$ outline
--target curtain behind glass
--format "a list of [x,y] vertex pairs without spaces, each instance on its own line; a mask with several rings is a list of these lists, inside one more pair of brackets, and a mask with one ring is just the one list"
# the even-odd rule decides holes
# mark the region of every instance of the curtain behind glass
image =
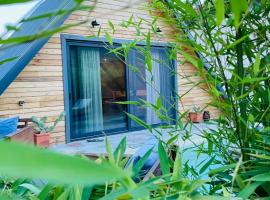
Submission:
[[169,124],[173,123],[173,119],[175,119],[176,112],[175,95],[174,93],[175,89],[175,70],[173,65],[173,61],[170,59],[168,50],[166,49],[160,49],[160,74],[163,74],[160,78],[161,89],[160,87],[162,103],[165,108],[167,112],[167,114],[170,119],[166,121],[164,122],[168,124]]
[[[160,53],[158,50],[154,49],[152,51],[151,49],[152,63],[152,72],[150,72],[146,67],[146,83],[147,81],[146,90],[146,100],[150,103],[156,105],[157,100],[160,95],[160,62],[159,64],[160,57]],[[160,123],[160,119],[157,116],[155,112],[152,108],[148,107],[147,108],[147,113],[146,122],[149,124],[158,124]]]
[[[73,90],[72,94],[73,98],[73,104],[72,108],[73,118],[73,124],[75,131],[76,137],[82,137],[90,135],[86,133],[98,131],[104,130],[103,129],[102,98],[101,91],[100,63],[100,58],[99,49],[97,48],[81,47],[77,47],[77,52],[71,51],[72,80],[73,86]],[[73,61],[76,60],[76,62]]]
[[[146,76],[145,63],[145,57],[142,53],[135,49],[131,49],[127,58],[127,61],[129,86],[128,90],[129,94],[129,100],[132,101],[140,101],[140,99],[146,100],[146,85],[145,80]],[[134,115],[140,119],[144,121],[146,121],[146,108],[135,105],[130,105],[130,110],[129,112]],[[131,119],[130,125],[132,128],[136,128],[141,126],[139,124],[132,120]]]

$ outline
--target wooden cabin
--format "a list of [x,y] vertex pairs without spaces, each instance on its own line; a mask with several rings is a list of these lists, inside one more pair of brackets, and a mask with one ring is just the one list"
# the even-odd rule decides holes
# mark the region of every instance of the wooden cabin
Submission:
[[[158,33],[153,33],[153,29],[150,25],[154,18],[147,8],[147,1],[110,0],[84,1],[83,5],[94,6],[93,10],[87,9],[71,11],[75,4],[74,0],[64,0],[60,1],[42,0],[25,18],[30,19],[39,15],[54,12],[52,16],[23,22],[18,26],[20,30],[13,33],[10,37],[18,37],[35,34],[45,30],[49,31],[61,27],[71,25],[55,34],[14,46],[10,45],[3,45],[0,50],[0,60],[12,58],[9,62],[3,63],[0,75],[0,117],[19,116],[25,118],[34,116],[41,117],[48,116],[49,121],[53,121],[62,111],[66,111],[66,117],[56,128],[52,134],[52,143],[63,143],[98,136],[102,134],[113,134],[141,129],[142,127],[127,117],[125,113],[126,111],[151,124],[159,124],[160,120],[153,114],[153,110],[132,105],[118,105],[118,101],[132,101],[140,99],[156,103],[157,97],[157,91],[170,99],[168,103],[176,105],[179,113],[190,109],[195,105],[210,111],[212,118],[217,118],[219,111],[210,106],[211,100],[207,87],[203,84],[194,87],[190,80],[197,82],[202,79],[196,75],[196,68],[189,62],[182,63],[183,57],[179,53],[176,60],[166,59],[167,52],[175,41],[176,30],[160,17],[155,24],[159,29]],[[131,43],[137,39],[142,39],[138,32],[146,33],[151,32],[151,55],[155,58],[162,58],[177,73],[172,73],[166,69],[162,69],[158,62],[152,61],[152,73],[145,71],[145,55],[136,50],[131,50],[126,57],[113,54],[108,50],[108,46],[115,48]],[[135,26],[123,27],[124,23],[132,18],[133,22],[141,22],[139,31]],[[145,82],[150,81],[152,76],[157,79],[153,82],[155,89],[149,88]],[[139,77],[128,65],[134,66],[141,72],[143,77]],[[63,15],[56,14],[58,10],[69,10],[70,12]],[[140,41],[137,45],[144,49],[146,42]],[[106,32],[110,34],[112,45],[106,36]],[[170,115],[176,118],[177,114],[172,111]],[[176,97],[185,94],[180,100]],[[178,93],[172,98],[173,93]],[[111,24],[115,27],[113,31]]]

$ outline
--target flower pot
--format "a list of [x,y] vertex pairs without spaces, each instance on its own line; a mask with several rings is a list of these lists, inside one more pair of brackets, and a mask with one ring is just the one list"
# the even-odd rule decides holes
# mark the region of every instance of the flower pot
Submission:
[[44,147],[48,147],[50,144],[50,133],[38,133],[40,134],[35,133],[34,136],[34,144],[37,146]]
[[203,121],[203,113],[200,113],[190,112],[189,115],[190,120],[194,123],[199,123]]
[[209,111],[204,111],[203,116],[203,120],[206,121],[210,121],[211,118],[210,113]]

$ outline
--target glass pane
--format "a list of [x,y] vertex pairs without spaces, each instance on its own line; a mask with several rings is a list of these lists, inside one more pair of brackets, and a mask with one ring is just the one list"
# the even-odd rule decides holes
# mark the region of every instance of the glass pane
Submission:
[[164,121],[163,122],[163,123],[170,124],[174,123],[174,122],[176,115],[176,106],[178,106],[174,103],[176,102],[175,97],[175,71],[174,67],[173,62],[169,57],[169,50],[163,49],[160,50],[160,72],[162,75],[160,81],[161,86],[160,91],[161,93],[162,103],[165,108],[167,112],[168,118],[168,120]]
[[89,47],[71,46],[70,50],[71,86],[71,117],[72,139],[84,138],[91,136],[100,135],[102,131],[124,129],[126,129],[126,117],[123,111],[126,111],[126,106],[116,104],[116,102],[126,100],[125,68],[125,64],[120,58],[113,54],[109,54],[108,49],[97,47]]
[[[131,50],[129,53],[128,59],[129,75],[129,86],[130,100],[133,101],[138,101],[141,99],[146,100],[146,84],[145,80],[146,76],[145,69],[145,56],[140,52],[136,50]],[[130,113],[134,115],[144,121],[146,121],[146,110],[144,107],[140,107],[135,105],[130,105]],[[131,126],[132,128],[136,127],[140,127],[140,125],[133,121],[131,121]]]
[[123,62],[123,58],[119,58],[114,54],[107,52],[109,51],[101,47],[101,71],[102,99],[104,128],[105,130],[118,129],[126,129],[126,116],[124,112],[126,109],[126,105],[117,104],[117,102],[126,101],[126,94],[125,71],[125,63]]
[[[146,69],[145,56],[139,51],[134,49],[130,51],[128,59],[129,69],[129,85],[130,101],[138,101],[141,99],[145,100],[155,105],[159,96],[161,97],[164,107],[168,110],[167,115],[173,119],[175,119],[175,107],[174,102],[175,102],[173,93],[174,89],[174,69],[172,61],[169,59],[169,55],[167,49],[159,48],[151,48],[152,64],[152,71],[150,72]],[[152,108],[145,108],[132,105],[130,107],[130,113],[136,116],[147,123],[151,124],[170,123],[171,120],[161,121],[157,116],[155,112]],[[131,127],[141,127],[135,121],[131,121]]]

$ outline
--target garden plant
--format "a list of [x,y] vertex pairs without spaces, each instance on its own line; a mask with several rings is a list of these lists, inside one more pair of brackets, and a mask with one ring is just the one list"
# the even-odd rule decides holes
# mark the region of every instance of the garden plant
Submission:
[[[124,157],[127,141],[123,139],[115,150],[111,148],[108,140],[106,140],[107,157],[102,156],[94,161],[82,156],[68,156],[29,146],[7,142],[0,142],[1,160],[0,158],[1,186],[0,199],[75,199],[191,199],[268,199],[270,195],[270,90],[270,56],[269,52],[270,0],[153,0],[144,6],[153,16],[153,21],[147,21],[143,19],[139,21],[134,20],[132,16],[128,20],[121,23],[122,28],[135,28],[139,39],[129,44],[125,44],[115,49],[110,48],[115,27],[112,23],[108,22],[111,30],[104,33],[107,47],[114,54],[126,57],[131,49],[136,49],[146,57],[145,62],[146,69],[151,73],[153,59],[150,52],[152,36],[157,35],[157,20],[162,20],[172,26],[176,30],[171,37],[175,38],[176,42],[169,51],[171,60],[176,60],[180,63],[190,62],[198,71],[193,75],[203,77],[203,81],[195,82],[186,77],[194,87],[201,87],[207,84],[207,91],[211,94],[212,100],[208,106],[215,107],[220,110],[220,117],[213,121],[217,128],[199,132],[199,136],[204,140],[201,144],[194,143],[191,149],[177,148],[173,144],[180,140],[190,141],[190,129],[197,127],[186,120],[189,110],[180,112],[175,104],[170,105],[177,113],[177,119],[170,118],[164,106],[165,98],[160,96],[155,104],[142,100],[118,103],[144,107],[153,109],[158,117],[165,123],[158,127],[153,127],[137,117],[128,113],[128,117],[147,129],[157,138],[160,163],[161,175],[151,175],[148,180],[137,179],[141,170],[151,151],[147,152],[138,162],[127,166],[128,158]],[[32,36],[21,38],[1,39],[0,44],[9,44],[13,45],[54,34],[70,26]],[[206,158],[201,162],[194,165],[184,161],[185,156],[190,150],[196,153],[197,158],[201,157]],[[81,5],[82,1],[76,1],[77,5],[71,10],[80,9],[96,9],[87,7]],[[162,141],[162,130],[166,130],[171,137],[168,141]],[[152,29],[146,33],[142,31],[141,24],[148,24]],[[16,0],[8,1],[0,0],[0,4],[8,4],[27,1]],[[146,42],[146,49],[138,46],[138,42]],[[175,94],[174,98],[181,103],[182,96]],[[180,52],[183,58],[178,58],[175,52]],[[177,156],[171,156],[171,150],[175,151]],[[98,32],[98,37],[103,33]],[[159,11],[159,15],[154,14]]]

